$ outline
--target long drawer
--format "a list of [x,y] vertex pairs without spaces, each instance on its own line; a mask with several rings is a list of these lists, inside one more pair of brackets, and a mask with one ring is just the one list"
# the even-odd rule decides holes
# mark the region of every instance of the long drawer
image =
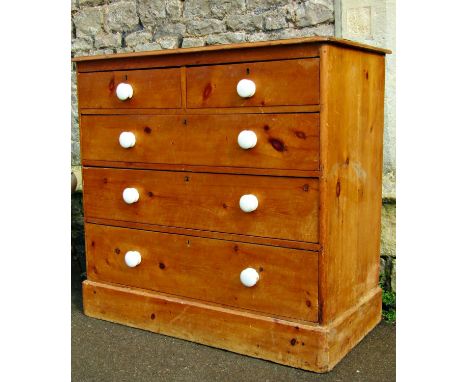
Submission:
[[[186,228],[309,242],[318,242],[318,219],[319,199],[318,180],[314,178],[297,178],[197,173],[99,168],[83,168],[84,203],[85,217],[100,218]],[[245,195],[253,195],[258,201],[258,208],[251,212],[244,212],[240,207],[240,199]],[[138,201],[129,204],[122,198],[125,189],[138,193]],[[252,196],[248,196],[246,205],[251,205]]]
[[[320,103],[319,90],[319,58],[309,58],[307,59],[299,59],[276,61],[246,63],[225,65],[218,65],[191,67],[187,68],[187,107],[192,108],[263,106],[298,105],[314,105]],[[255,82],[255,93],[250,98],[242,98],[237,91],[237,85],[242,78]]]
[[[80,73],[78,81],[79,106],[82,108],[114,108],[118,109],[127,108],[131,109],[136,108],[180,108],[182,104],[181,76],[179,68],[171,68],[169,69],[155,69],[86,73]],[[123,83],[132,86],[133,93],[132,97],[122,101],[117,96],[117,87]]]
[[[304,251],[178,235],[90,224],[86,224],[88,279],[137,287],[237,307],[283,316],[313,321],[317,321],[318,259],[316,252]],[[255,286],[247,287],[240,282],[240,273],[246,268],[252,268],[258,273],[259,278]],[[129,251],[138,253],[141,262],[133,267],[126,265],[125,256]]]
[[[231,114],[225,115],[87,115],[81,116],[82,144],[82,156],[84,160],[97,160],[105,161],[196,165],[275,169],[319,170],[319,114]],[[256,135],[257,141],[254,147],[247,149],[241,148],[238,142],[238,135],[245,130],[251,131]],[[133,146],[126,147],[125,142],[121,142],[120,137],[130,133],[134,138]]]

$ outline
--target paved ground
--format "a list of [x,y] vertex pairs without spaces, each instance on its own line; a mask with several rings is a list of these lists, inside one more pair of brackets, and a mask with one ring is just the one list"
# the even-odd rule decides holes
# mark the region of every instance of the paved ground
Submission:
[[72,382],[97,382],[196,381],[247,382],[330,381],[355,382],[365,381],[378,382],[395,381],[395,325],[382,323],[374,330],[328,374],[317,374],[288,367],[181,340],[91,318],[84,316],[82,312],[81,289],[78,271],[72,268],[72,304],[71,313],[72,335]]

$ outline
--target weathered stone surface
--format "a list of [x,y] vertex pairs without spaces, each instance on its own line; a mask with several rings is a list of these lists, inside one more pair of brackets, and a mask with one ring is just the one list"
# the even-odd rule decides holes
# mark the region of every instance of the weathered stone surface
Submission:
[[391,280],[391,287],[392,291],[396,293],[396,259],[392,259],[392,263]]
[[134,47],[141,44],[145,44],[152,41],[152,35],[150,32],[144,31],[139,31],[127,35],[125,38],[125,42],[128,47]]
[[208,45],[223,44],[236,43],[245,42],[246,40],[246,34],[242,32],[226,32],[228,33],[220,34],[213,34],[208,36],[206,40],[206,44]]
[[194,17],[200,17],[205,18],[210,17],[210,0],[185,0],[183,8],[183,16],[188,19]]
[[113,33],[115,34],[100,32],[95,36],[95,47],[98,48],[109,48],[109,47],[113,48],[120,47],[122,42],[122,37],[120,33]]
[[157,19],[166,18],[166,5],[164,0],[139,0],[139,13],[141,21],[145,26],[151,26],[155,24]]
[[84,37],[77,38],[72,41],[71,48],[71,52],[75,53],[78,51],[82,51],[91,50],[93,47],[93,40],[91,37],[87,36],[82,36]]
[[289,24],[286,18],[287,16],[287,8],[275,9],[277,10],[267,12],[263,15],[265,23],[265,30],[277,30],[287,28]]
[[140,44],[135,47],[135,51],[148,51],[157,50],[161,50],[162,48],[160,44],[156,42],[149,42],[151,43],[141,44]]
[[75,1],[75,2],[77,1],[81,9],[81,7],[92,6],[96,6],[105,4],[106,0],[74,0],[71,2]]
[[175,36],[180,37],[184,36],[186,31],[186,27],[185,24],[180,23],[176,23],[166,22],[167,23],[160,24],[155,26],[154,36],[155,38],[159,37],[170,36]]
[[381,230],[381,256],[396,257],[396,252],[395,248],[396,246],[396,204],[388,204],[386,203],[382,205]]
[[227,17],[226,22],[228,29],[235,31],[247,31],[251,32],[258,31],[262,30],[263,26],[263,17],[259,15],[244,15],[240,16],[236,15]]
[[76,0],[71,0],[71,8],[72,14],[73,12],[78,10],[78,1]]
[[187,33],[194,36],[199,36],[208,35],[214,33],[220,33],[226,30],[224,23],[222,21],[215,19],[204,19],[200,20],[194,19],[187,22]]
[[183,48],[186,48],[204,46],[205,44],[205,42],[204,38],[196,38],[186,37],[188,38],[183,38],[182,45]]
[[274,40],[274,38],[269,34],[263,32],[260,32],[256,33],[251,33],[247,34],[247,41],[252,42],[263,41]]
[[94,36],[97,32],[101,31],[103,27],[104,18],[103,7],[95,7],[93,8],[85,8],[75,13],[73,20],[76,28],[76,36],[79,37],[90,36]]
[[320,0],[311,0],[298,5],[296,12],[296,25],[302,27],[315,25],[326,22],[332,22],[334,19],[333,5],[330,1]]
[[246,0],[246,5],[247,9],[256,12],[254,13],[259,13],[265,11],[265,10],[274,9],[284,5],[286,5],[292,2],[289,0]]
[[239,14],[246,10],[246,0],[232,0],[234,1],[226,0],[221,0],[217,1],[215,0],[210,2],[211,12],[214,16],[222,19],[227,15]]
[[139,19],[136,10],[136,6],[135,2],[131,1],[123,1],[116,3],[110,4],[107,8],[107,15],[106,19],[108,28],[113,31],[121,32],[134,30],[139,24]]
[[170,36],[165,36],[167,37],[162,37],[155,40],[157,41],[154,41],[160,45],[162,49],[171,49],[178,48],[179,46],[179,39],[178,37]]
[[166,12],[169,17],[174,18],[180,18],[182,15],[183,7],[183,3],[185,2],[178,0],[166,0]]

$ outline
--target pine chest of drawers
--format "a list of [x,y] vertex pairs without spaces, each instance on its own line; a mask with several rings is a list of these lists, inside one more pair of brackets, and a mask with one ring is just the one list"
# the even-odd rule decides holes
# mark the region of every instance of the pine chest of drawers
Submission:
[[313,371],[324,372],[331,368],[381,320],[381,291],[378,286],[385,53],[389,51],[331,38],[307,38],[282,41],[76,58],[80,120],[87,263],[87,279],[83,284],[84,311],[87,315]]

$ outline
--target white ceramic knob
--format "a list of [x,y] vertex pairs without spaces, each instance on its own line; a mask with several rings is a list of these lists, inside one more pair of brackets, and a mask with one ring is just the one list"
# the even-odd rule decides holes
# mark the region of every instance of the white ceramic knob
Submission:
[[240,97],[244,98],[248,98],[252,97],[255,93],[256,89],[256,87],[255,83],[251,80],[245,79],[243,79],[238,82],[237,87],[237,92]]
[[131,132],[122,132],[119,137],[119,142],[122,148],[130,148],[135,146],[136,140],[135,134]]
[[258,207],[258,200],[256,196],[252,194],[246,194],[241,197],[239,203],[241,210],[247,213],[255,211]]
[[141,254],[137,251],[128,251],[125,255],[125,262],[127,266],[132,268],[135,267],[141,263]]
[[251,268],[245,268],[240,274],[240,280],[243,285],[247,287],[251,287],[255,285],[258,281],[260,277],[258,273],[255,269]]
[[243,149],[249,149],[254,148],[257,142],[257,138],[256,133],[250,130],[244,130],[239,133],[238,138],[238,142],[239,146]]
[[139,193],[137,189],[135,188],[125,188],[123,192],[123,197],[124,201],[128,204],[132,204],[137,202],[139,199]]
[[124,101],[133,97],[133,89],[131,85],[126,83],[119,83],[116,89],[116,95],[119,100]]

